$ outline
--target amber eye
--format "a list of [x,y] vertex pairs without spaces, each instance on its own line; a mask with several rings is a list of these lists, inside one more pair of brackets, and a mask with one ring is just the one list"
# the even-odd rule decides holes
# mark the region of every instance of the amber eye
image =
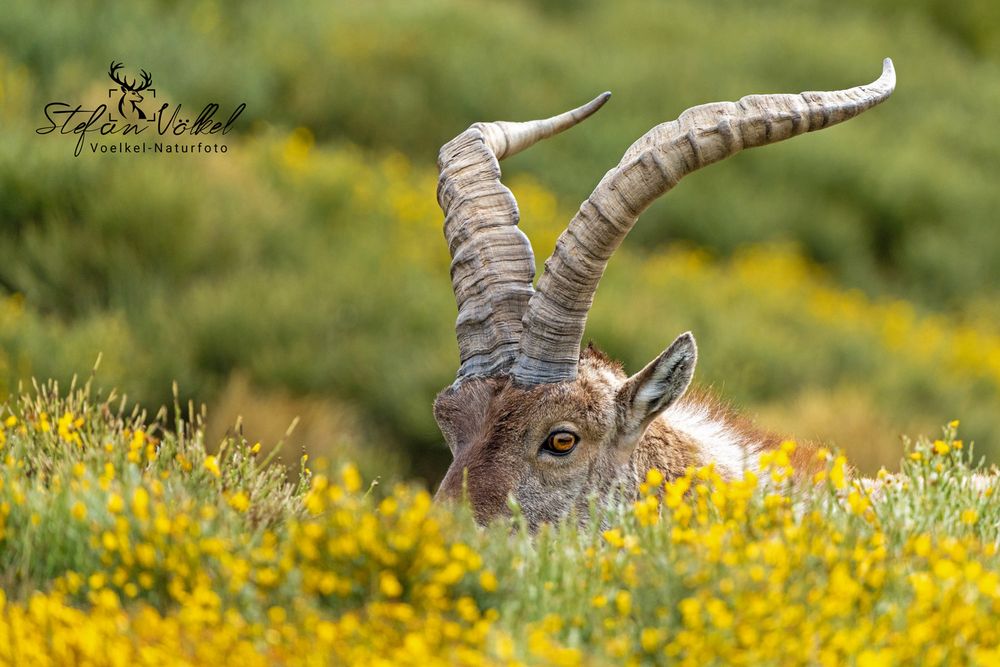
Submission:
[[551,454],[561,456],[570,453],[575,447],[579,439],[576,434],[566,431],[557,431],[549,434],[543,446],[543,450]]

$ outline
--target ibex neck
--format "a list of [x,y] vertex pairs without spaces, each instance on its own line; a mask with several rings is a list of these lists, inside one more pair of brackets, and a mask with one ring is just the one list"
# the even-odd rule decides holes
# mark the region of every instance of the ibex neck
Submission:
[[701,466],[712,462],[723,477],[740,478],[745,470],[757,470],[759,452],[778,445],[780,439],[773,435],[756,429],[748,422],[712,402],[694,399],[680,401],[668,409],[647,428],[632,457],[632,468],[640,479],[649,468],[657,468],[669,479],[681,476],[688,466]]

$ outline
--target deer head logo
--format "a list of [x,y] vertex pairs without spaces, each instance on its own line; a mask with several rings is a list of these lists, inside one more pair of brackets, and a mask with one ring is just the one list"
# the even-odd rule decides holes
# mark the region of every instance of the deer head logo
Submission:
[[[150,87],[152,80],[151,75],[144,70],[140,70],[142,82],[137,79],[130,82],[125,77],[119,77],[118,71],[124,66],[112,60],[108,74],[111,79],[120,87],[121,95],[118,105],[119,114],[124,118],[129,118],[129,114],[133,114],[141,120],[146,120],[147,116],[138,105],[144,99],[141,93]],[[129,113],[126,112],[126,102],[129,107]]]

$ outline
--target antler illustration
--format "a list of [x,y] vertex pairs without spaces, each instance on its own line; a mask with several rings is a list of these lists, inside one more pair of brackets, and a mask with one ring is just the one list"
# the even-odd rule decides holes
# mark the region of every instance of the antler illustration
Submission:
[[145,90],[150,86],[152,82],[151,75],[144,70],[140,70],[140,72],[143,82],[139,87],[133,87],[134,92],[139,92]]
[[117,75],[117,70],[123,67],[123,63],[117,63],[112,60],[108,74],[111,79],[118,84],[124,88],[130,88],[129,84],[127,84],[126,80],[120,79]]
[[117,63],[112,60],[108,74],[110,78],[124,89],[130,90],[135,92],[139,92],[149,88],[152,82],[151,75],[144,70],[139,70],[143,80],[142,84],[137,86],[138,80],[133,80],[130,84],[126,78],[119,78],[117,71],[123,67],[123,63]]

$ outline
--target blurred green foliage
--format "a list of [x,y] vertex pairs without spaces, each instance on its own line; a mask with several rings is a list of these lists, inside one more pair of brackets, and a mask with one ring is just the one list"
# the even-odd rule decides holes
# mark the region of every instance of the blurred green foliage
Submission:
[[[259,386],[346,401],[364,416],[366,437],[408,450],[421,474],[439,475],[445,459],[429,404],[457,367],[447,257],[436,207],[434,160],[437,147],[476,120],[533,118],[556,113],[610,88],[616,97],[586,125],[504,163],[540,260],[577,204],[636,137],[694,104],[752,93],[845,87],[875,79],[882,56],[895,58],[900,85],[889,103],[842,127],[746,154],[693,176],[648,211],[608,270],[589,328],[596,341],[635,370],[684,329],[693,329],[702,344],[701,379],[770,420],[882,453],[868,461],[893,461],[893,433],[964,417],[964,432],[1000,443],[994,341],[1000,309],[1000,236],[994,231],[1000,203],[1000,135],[988,129],[1000,101],[1000,11],[996,3],[892,2],[544,2],[301,2],[280,7],[262,2],[35,3],[7,0],[0,27],[0,291],[15,297],[0,306],[0,382],[86,372],[101,351],[103,380],[152,405],[168,401],[172,379],[188,397],[211,401],[238,372]],[[35,136],[45,101],[93,99],[106,85],[105,71],[112,58],[152,71],[161,96],[191,106],[248,104],[226,156],[72,156],[72,139]],[[923,348],[895,347],[882,329],[892,317],[877,304],[902,298],[916,304],[903,338],[939,337]],[[824,316],[813,309],[815,298],[840,284],[861,307]],[[818,396],[822,418],[800,420],[803,396]],[[785,272],[769,282],[746,272],[747,262]],[[870,444],[842,441],[878,426]]]

